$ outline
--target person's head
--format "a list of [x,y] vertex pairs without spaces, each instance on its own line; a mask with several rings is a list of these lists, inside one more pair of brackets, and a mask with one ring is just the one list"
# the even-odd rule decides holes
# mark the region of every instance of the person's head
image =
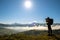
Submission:
[[50,17],[45,18],[48,19],[50,19]]

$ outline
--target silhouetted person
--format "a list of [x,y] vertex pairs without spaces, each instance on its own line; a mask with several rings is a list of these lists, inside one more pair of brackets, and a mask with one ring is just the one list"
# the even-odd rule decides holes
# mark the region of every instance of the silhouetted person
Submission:
[[48,35],[51,36],[52,35],[52,31],[51,26],[53,23],[53,19],[52,19],[48,17],[46,19],[46,23],[48,26]]

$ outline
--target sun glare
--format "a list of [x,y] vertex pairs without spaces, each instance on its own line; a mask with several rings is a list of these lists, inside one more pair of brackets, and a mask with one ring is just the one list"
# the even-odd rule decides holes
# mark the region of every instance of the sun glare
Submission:
[[30,1],[25,1],[24,5],[25,5],[26,8],[31,8],[32,5]]

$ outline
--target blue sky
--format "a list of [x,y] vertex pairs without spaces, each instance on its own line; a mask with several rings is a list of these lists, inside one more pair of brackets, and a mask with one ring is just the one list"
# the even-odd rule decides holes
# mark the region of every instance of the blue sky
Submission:
[[45,23],[45,18],[48,17],[53,18],[55,23],[60,23],[60,0],[30,0],[32,4],[32,7],[29,9],[25,8],[24,3],[26,0],[0,0],[0,23],[16,23],[14,22],[19,23],[24,23],[22,24],[27,23],[34,22],[35,21],[41,23]]

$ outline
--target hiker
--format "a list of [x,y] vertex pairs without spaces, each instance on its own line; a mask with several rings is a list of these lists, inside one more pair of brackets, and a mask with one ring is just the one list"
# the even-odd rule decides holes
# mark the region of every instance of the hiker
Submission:
[[52,35],[52,31],[51,26],[53,23],[53,19],[52,19],[48,17],[46,19],[46,23],[48,27],[48,36],[51,36]]

